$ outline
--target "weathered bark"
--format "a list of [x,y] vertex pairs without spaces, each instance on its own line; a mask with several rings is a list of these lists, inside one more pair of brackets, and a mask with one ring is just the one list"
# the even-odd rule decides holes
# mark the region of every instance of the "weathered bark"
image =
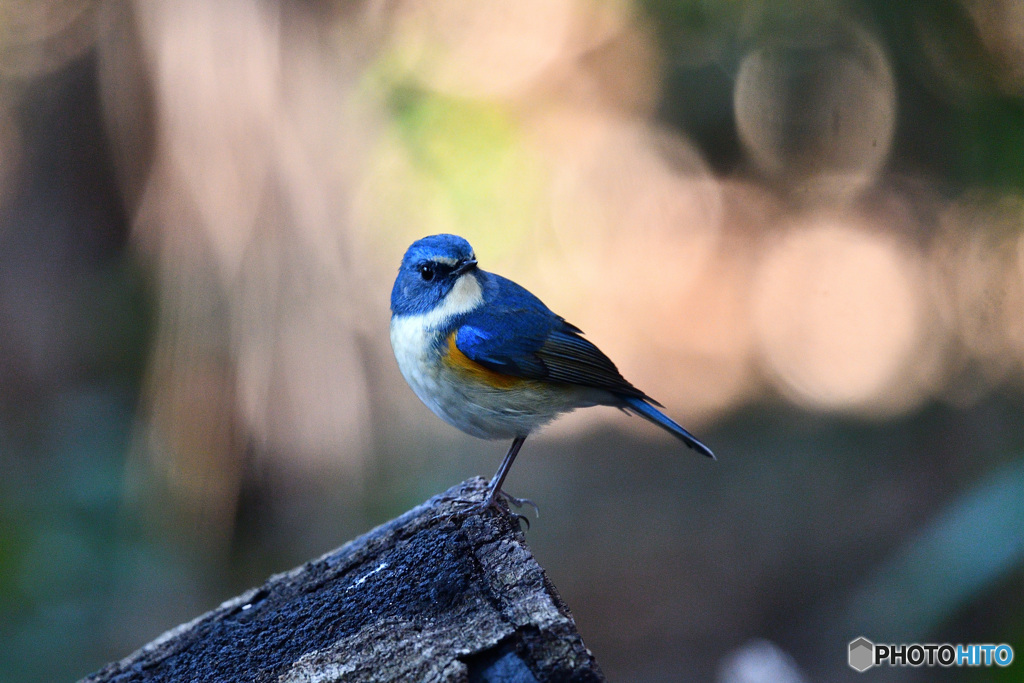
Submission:
[[228,681],[282,682],[387,681],[489,682],[604,681],[598,665],[582,642],[569,611],[533,557],[517,524],[507,517],[489,513],[468,515],[452,499],[479,496],[486,483],[479,477],[455,487],[336,550],[266,582],[189,623],[172,630],[121,661],[109,664],[83,682]]

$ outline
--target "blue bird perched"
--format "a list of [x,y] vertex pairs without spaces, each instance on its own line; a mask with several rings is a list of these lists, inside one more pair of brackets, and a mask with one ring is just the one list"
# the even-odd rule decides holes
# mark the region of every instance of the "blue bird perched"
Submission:
[[690,433],[655,407],[661,405],[624,379],[610,359],[582,335],[582,331],[554,313],[535,296],[513,281],[480,269],[471,245],[458,235],[440,234],[414,241],[404,255],[391,295],[391,343],[401,372],[418,397],[438,416],[470,435],[486,439],[513,439],[511,446],[479,507],[500,509],[499,497],[519,506],[525,501],[508,496],[500,487],[527,436],[562,413],[584,406],[609,405],[632,412],[667,430],[697,452],[713,459],[713,452]]

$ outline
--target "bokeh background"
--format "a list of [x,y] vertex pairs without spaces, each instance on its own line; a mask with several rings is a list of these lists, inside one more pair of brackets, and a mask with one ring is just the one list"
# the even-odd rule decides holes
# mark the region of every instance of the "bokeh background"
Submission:
[[[1024,4],[1010,0],[863,1],[789,0],[307,0],[129,1],[3,0],[0,11],[0,680],[72,681],[275,573],[321,554],[473,474],[492,475],[507,445],[464,437],[421,406],[398,374],[388,342],[388,293],[403,250],[413,239],[443,230],[469,238],[484,268],[515,278],[584,330],[642,387],[719,453],[717,464],[698,458],[649,425],[606,408],[572,414],[528,442],[506,487],[539,503],[544,514],[526,535],[611,681],[847,681],[846,644],[861,634],[876,642],[1008,642],[1024,657]],[[874,680],[1020,680],[1020,661],[1007,670],[874,670]]]

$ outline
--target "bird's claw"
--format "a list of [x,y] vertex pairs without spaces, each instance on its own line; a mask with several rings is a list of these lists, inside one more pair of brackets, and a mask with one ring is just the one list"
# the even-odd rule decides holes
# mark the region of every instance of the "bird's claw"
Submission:
[[537,509],[535,504],[528,500],[515,498],[503,492],[499,492],[497,496],[489,496],[483,501],[475,505],[471,509],[472,512],[484,513],[489,510],[495,510],[499,515],[511,517],[517,522],[521,521],[525,523],[527,531],[530,529],[530,521],[528,517],[512,510],[509,503],[519,509],[525,502]]
[[525,523],[527,529],[530,529],[530,521],[527,516],[514,511],[510,508],[520,509],[525,505],[533,508],[537,517],[539,517],[539,507],[531,500],[524,498],[517,498],[499,489],[495,494],[489,494],[481,501],[458,498],[450,500],[453,505],[464,507],[462,514],[481,514],[493,509],[500,515],[509,516]]
[[513,506],[517,509],[521,509],[525,505],[533,508],[536,517],[540,517],[539,506],[533,501],[526,498],[518,498],[513,496],[502,490],[499,490],[496,495],[497,498],[501,498],[503,500],[509,505]]

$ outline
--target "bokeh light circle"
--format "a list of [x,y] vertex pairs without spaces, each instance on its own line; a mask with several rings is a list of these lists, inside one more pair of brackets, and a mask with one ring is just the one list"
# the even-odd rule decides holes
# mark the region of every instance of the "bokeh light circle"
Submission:
[[871,411],[892,403],[888,393],[899,390],[896,382],[905,378],[923,332],[923,309],[915,260],[910,251],[893,238],[838,218],[821,216],[792,227],[765,255],[754,277],[754,323],[764,363],[783,392],[802,405],[818,409],[845,409]]
[[874,180],[889,154],[896,121],[896,87],[889,60],[878,40],[853,24],[837,24],[789,41],[778,41],[750,51],[742,61],[736,81],[734,96],[735,117],[741,142],[756,166],[770,178],[787,181],[798,191],[830,197],[851,195]]

